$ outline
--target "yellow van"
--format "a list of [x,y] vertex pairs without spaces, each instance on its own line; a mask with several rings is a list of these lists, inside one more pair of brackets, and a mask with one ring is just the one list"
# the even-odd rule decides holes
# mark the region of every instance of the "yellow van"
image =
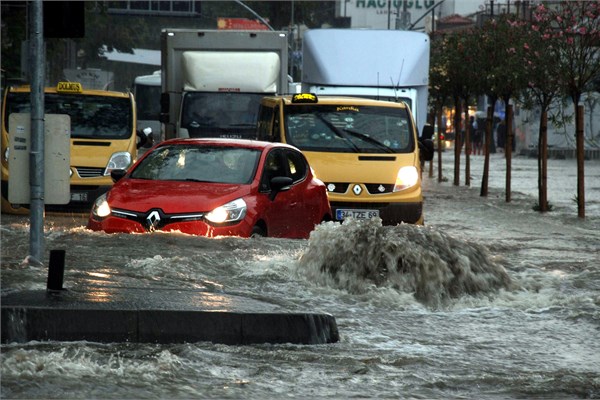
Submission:
[[406,104],[361,98],[330,96],[318,96],[307,93],[291,95],[266,97],[261,101],[257,135],[259,140],[280,141],[296,146],[304,153],[317,176],[326,184],[334,218],[337,222],[347,218],[364,219],[379,217],[384,225],[393,225],[401,223],[423,224],[423,198],[421,186],[421,157],[417,132],[411,111]]
[[[68,114],[71,120],[70,155],[70,202],[66,205],[46,205],[46,210],[87,212],[96,198],[110,188],[113,183],[109,173],[113,169],[126,169],[136,160],[137,148],[135,102],[132,94],[128,93],[98,90],[85,90],[79,83],[69,82],[60,82],[57,87],[45,88],[45,114]],[[28,213],[28,204],[11,204],[8,199],[9,159],[9,116],[13,113],[31,113],[30,85],[8,87],[5,91],[2,107],[1,150],[1,213],[18,214]]]

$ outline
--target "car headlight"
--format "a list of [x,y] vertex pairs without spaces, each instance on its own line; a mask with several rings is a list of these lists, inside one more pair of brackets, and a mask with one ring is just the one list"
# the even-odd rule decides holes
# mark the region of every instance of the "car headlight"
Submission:
[[115,169],[121,169],[125,170],[131,165],[132,159],[130,152],[117,152],[113,153],[105,169],[104,174],[106,176],[110,175],[111,171]]
[[211,222],[216,223],[220,223],[240,221],[244,218],[246,214],[247,208],[246,202],[240,198],[226,204],[218,207],[206,214],[205,218]]
[[411,187],[417,184],[419,178],[419,174],[417,168],[413,166],[408,166],[406,167],[402,167],[399,171],[396,180],[394,188],[394,192],[400,191]]
[[110,215],[111,211],[110,207],[107,201],[107,194],[105,193],[100,196],[96,199],[92,208],[92,214],[97,217],[102,218],[106,217]]

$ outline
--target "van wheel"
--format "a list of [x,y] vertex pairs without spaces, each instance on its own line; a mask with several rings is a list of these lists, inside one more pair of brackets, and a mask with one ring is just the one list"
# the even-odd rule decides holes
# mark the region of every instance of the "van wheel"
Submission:
[[250,237],[254,238],[257,237],[266,237],[266,233],[264,229],[258,225],[253,227]]

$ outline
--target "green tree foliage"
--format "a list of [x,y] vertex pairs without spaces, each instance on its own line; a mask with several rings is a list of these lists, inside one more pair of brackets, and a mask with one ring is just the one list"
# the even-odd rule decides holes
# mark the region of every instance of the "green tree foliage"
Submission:
[[3,77],[11,79],[20,77],[21,73],[21,44],[26,38],[27,31],[25,22],[27,13],[25,2],[2,2],[1,17],[2,17],[1,30],[1,38],[0,42],[1,48],[2,71]]
[[[467,46],[466,39],[458,35],[450,35],[440,44],[444,52],[453,53],[440,55],[441,65],[447,66],[447,72],[443,74],[436,70],[437,66],[432,69],[432,81],[435,85],[433,93],[449,93],[455,98],[474,90],[477,94],[486,94],[493,105],[500,97],[508,104],[511,99],[521,98],[529,105],[536,104],[546,111],[553,100],[568,96],[576,106],[576,112],[583,115],[578,106],[586,91],[597,90],[600,72],[600,1],[587,1],[573,0],[554,3],[552,8],[544,6],[544,2],[535,5],[530,21],[521,21],[514,15],[501,15],[490,19],[480,28],[473,30],[471,37],[477,38]],[[583,164],[583,118],[577,118],[576,127],[578,162],[578,215],[584,217]],[[488,193],[485,189],[487,172],[484,165],[484,175],[482,181],[482,195]],[[507,160],[507,202],[510,188],[509,164]],[[469,57],[467,51],[473,51],[474,60],[469,63],[463,61]],[[436,58],[435,45],[432,50],[432,59]],[[432,101],[438,101],[435,95]]]
[[80,39],[75,39],[78,49],[81,62],[80,67],[85,68],[89,62],[96,59],[98,55],[103,54],[104,50],[110,51],[117,50],[124,53],[132,53],[134,48],[138,47],[143,47],[144,42],[148,40],[152,35],[152,27],[145,23],[143,18],[128,18],[127,23],[117,23],[118,20],[113,20],[107,12],[107,3],[103,2],[86,2],[86,19],[85,23],[86,31],[85,37]]
[[[468,123],[461,123],[461,116],[464,104],[466,114],[471,99],[480,93],[482,80],[478,68],[481,55],[476,36],[469,30],[445,35],[440,39],[436,39],[436,49],[440,54],[435,56],[441,61],[440,65],[433,68],[441,68],[441,71],[434,70],[434,82],[438,85],[447,85],[447,87],[438,87],[437,92],[451,98],[454,103],[455,158],[454,175],[454,184],[458,185],[460,180],[458,175],[460,168],[460,153],[464,143],[466,150],[469,145]],[[467,150],[467,159],[466,184],[469,185],[469,163]]]
[[544,5],[539,4],[532,14],[532,21],[515,21],[513,26],[521,32],[523,37],[522,68],[523,76],[527,83],[527,90],[522,92],[522,100],[529,109],[534,104],[547,111],[556,97],[560,95],[563,78],[560,69],[560,63],[556,62],[561,58],[561,50],[560,45],[554,33],[554,28]]
[[575,135],[576,139],[577,163],[577,183],[578,217],[585,218],[584,162],[584,132],[583,107],[580,103],[583,93],[591,88],[600,73],[600,1],[563,1],[559,9],[548,9],[549,18],[555,28],[555,35],[561,45],[561,56],[559,60],[564,89],[571,98],[575,107],[576,117]]
[[[54,82],[60,79],[64,68],[102,67],[102,52],[115,50],[125,53],[132,53],[134,48],[160,50],[160,32],[162,28],[216,29],[218,17],[258,19],[256,14],[266,20],[274,30],[288,30],[291,23],[312,28],[335,25],[335,2],[331,1],[233,1],[200,1],[200,13],[193,17],[173,17],[153,15],[118,14],[108,13],[108,7],[120,2],[92,1],[85,1],[85,37],[77,39],[45,39],[48,77],[49,81]],[[21,43],[27,39],[27,2],[23,1],[2,2],[2,61],[3,77],[21,77]]]
[[561,46],[561,55],[560,61],[565,89],[575,104],[579,104],[582,94],[591,88],[600,74],[600,1],[563,1],[559,9],[546,8],[539,13],[550,20],[554,28],[553,32],[549,32],[548,35],[553,35]]
[[[276,30],[285,30],[291,23],[305,25],[310,29],[319,28],[325,25],[332,25],[334,21],[336,3],[333,1],[292,1],[286,0],[284,1],[244,1],[243,3],[251,8],[257,13],[268,20],[270,25]],[[241,6],[237,5],[238,9]]]
[[547,135],[548,113],[552,104],[561,94],[561,88],[562,78],[560,70],[560,64],[555,61],[561,59],[560,47],[554,28],[544,5],[540,4],[532,11],[532,21],[514,21],[515,29],[519,30],[524,39],[523,48],[523,58],[522,63],[524,76],[527,81],[527,90],[523,92],[521,98],[526,108],[540,107],[540,114],[538,140],[538,205],[537,210],[541,212],[548,211],[550,207],[547,198]]
[[445,101],[451,93],[450,90],[450,83],[448,75],[448,60],[446,56],[450,53],[445,51],[446,42],[443,36],[433,37],[431,42],[430,57],[429,86],[429,97],[433,107],[438,108],[445,105]]
[[448,74],[448,61],[446,55],[450,54],[444,50],[445,41],[443,36],[432,36],[430,54],[429,89],[429,100],[432,112],[437,121],[437,132],[436,141],[438,156],[438,181],[443,181],[442,170],[442,159],[441,154],[443,146],[442,141],[442,136],[445,135],[445,126],[442,126],[442,113],[443,107],[447,105],[447,101],[451,95]]

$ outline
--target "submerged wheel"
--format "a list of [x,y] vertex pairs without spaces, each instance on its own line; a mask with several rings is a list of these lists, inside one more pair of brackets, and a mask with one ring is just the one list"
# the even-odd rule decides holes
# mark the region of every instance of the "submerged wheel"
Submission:
[[254,238],[255,237],[266,237],[266,233],[265,229],[260,226],[257,225],[253,227],[250,237]]

